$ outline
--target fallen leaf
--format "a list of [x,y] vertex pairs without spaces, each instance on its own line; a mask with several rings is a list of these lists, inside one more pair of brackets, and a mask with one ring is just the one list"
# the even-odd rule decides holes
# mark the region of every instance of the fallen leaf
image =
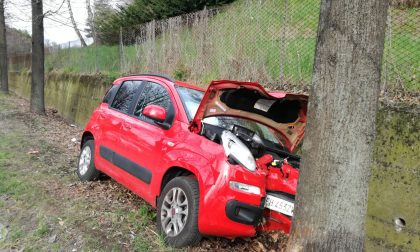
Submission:
[[279,237],[279,233],[274,233],[272,234],[271,235],[272,239],[276,242],[277,242]]
[[267,251],[264,245],[259,241],[257,241],[258,246],[259,250],[259,251],[266,252]]

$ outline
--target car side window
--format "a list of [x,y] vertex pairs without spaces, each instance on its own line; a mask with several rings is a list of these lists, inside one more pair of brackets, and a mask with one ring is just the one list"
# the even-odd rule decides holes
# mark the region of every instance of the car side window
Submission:
[[104,103],[108,103],[109,104],[111,102],[112,98],[115,94],[119,87],[119,85],[112,85],[111,88],[109,88],[102,102]]
[[111,107],[120,111],[124,113],[128,113],[131,105],[136,96],[136,94],[142,82],[138,81],[125,81],[121,86],[118,91],[112,103]]
[[144,87],[139,99],[138,103],[134,111],[134,115],[139,118],[148,121],[152,120],[144,116],[143,116],[142,112],[145,107],[152,104],[160,106],[165,109],[167,113],[170,112],[172,105],[170,97],[168,92],[162,85],[152,82],[147,82]]

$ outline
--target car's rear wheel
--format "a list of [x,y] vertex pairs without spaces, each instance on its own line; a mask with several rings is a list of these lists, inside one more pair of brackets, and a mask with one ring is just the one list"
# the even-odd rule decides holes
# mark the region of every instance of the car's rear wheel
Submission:
[[168,245],[178,248],[195,244],[199,242],[202,237],[198,229],[199,190],[197,180],[191,176],[186,177],[184,176],[175,178],[168,183],[164,188],[161,195],[158,199],[158,203],[157,226],[158,230],[163,236]]
[[77,173],[77,174],[81,181],[90,181],[95,180],[99,177],[100,173],[95,167],[94,162],[94,140],[87,140],[83,145],[79,158]]

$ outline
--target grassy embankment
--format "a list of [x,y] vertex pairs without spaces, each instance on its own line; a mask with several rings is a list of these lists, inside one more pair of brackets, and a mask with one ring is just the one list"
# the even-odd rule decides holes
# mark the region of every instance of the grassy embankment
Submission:
[[167,250],[160,237],[153,231],[155,214],[147,204],[110,180],[93,183],[80,183],[74,171],[76,165],[78,144],[70,141],[71,137],[79,138],[80,129],[71,127],[49,111],[48,117],[34,115],[25,111],[27,104],[17,98],[0,95],[0,154],[0,250],[51,251],[63,250],[68,251],[85,249],[89,251],[106,250],[134,250],[138,251],[153,250]]
[[[135,46],[124,46],[124,66],[120,68],[119,50],[118,46],[104,46],[66,49],[47,57],[46,70],[58,69],[66,72],[85,73],[99,72],[116,76],[122,73],[153,72],[162,72],[177,77],[202,83],[221,78],[235,78],[265,82],[278,83],[281,75],[281,62],[284,57],[284,70],[285,82],[296,85],[307,85],[310,81],[313,65],[316,32],[319,14],[319,0],[304,1],[296,0],[289,0],[286,26],[283,15],[285,7],[283,1],[269,0],[263,2],[239,0],[226,7],[223,12],[204,23],[189,28],[181,27],[171,33],[167,31],[154,40]],[[420,20],[419,9],[415,8],[402,10],[391,8],[392,31],[387,32],[384,60],[383,74],[388,87],[403,87],[410,91],[420,90],[420,44],[417,24]],[[177,34],[176,39],[170,34]],[[288,38],[283,40],[283,34]]]

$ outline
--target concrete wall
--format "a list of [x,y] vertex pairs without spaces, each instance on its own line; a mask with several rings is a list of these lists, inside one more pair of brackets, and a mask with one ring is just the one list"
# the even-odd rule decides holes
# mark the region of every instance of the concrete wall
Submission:
[[[420,124],[419,109],[395,108],[383,108],[378,115],[377,136],[374,151],[374,163],[371,169],[371,174],[369,184],[368,210],[366,228],[368,238],[366,245],[368,251],[420,251]],[[395,222],[403,222],[404,226],[399,229]]]
[[[378,115],[377,137],[374,152],[374,163],[371,169],[371,175],[369,185],[369,192],[368,213],[366,225],[367,235],[366,247],[368,251],[381,251],[385,250],[402,251],[420,251],[420,121],[418,108],[407,111],[403,108],[382,108]],[[92,111],[97,107],[110,84],[112,80],[103,77],[79,76],[60,74],[48,74],[46,80],[45,97],[47,106],[57,109],[59,114],[68,120],[82,126],[86,123]],[[30,90],[30,73],[11,73],[10,89],[25,98],[29,98]],[[395,225],[396,220],[406,225],[399,227]]]
[[[99,105],[107,89],[111,86],[112,80],[108,78],[96,76],[62,74],[52,73],[46,74],[45,99],[46,106],[57,109],[59,114],[69,121],[73,122],[80,126],[84,126],[93,110]],[[10,90],[25,98],[30,98],[30,92],[31,75],[29,72],[21,73],[12,72],[10,75]]]

